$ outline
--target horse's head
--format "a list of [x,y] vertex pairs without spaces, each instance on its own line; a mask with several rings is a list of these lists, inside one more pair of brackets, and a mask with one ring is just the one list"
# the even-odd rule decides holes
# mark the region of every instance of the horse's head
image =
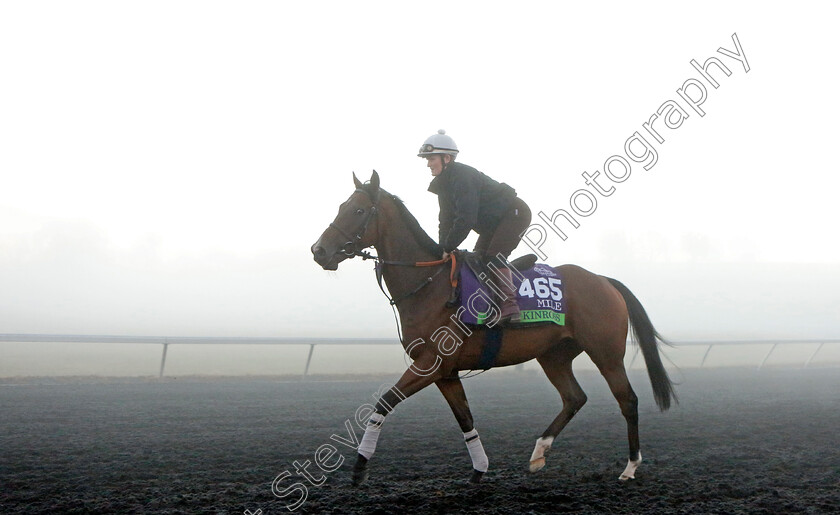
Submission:
[[374,170],[368,184],[362,184],[353,173],[353,178],[356,190],[345,202],[340,205],[338,214],[334,220],[311,248],[315,261],[326,270],[336,270],[339,263],[348,258],[360,255],[362,250],[375,244],[377,235],[376,224],[372,223],[377,213],[377,203],[380,191],[378,174]]

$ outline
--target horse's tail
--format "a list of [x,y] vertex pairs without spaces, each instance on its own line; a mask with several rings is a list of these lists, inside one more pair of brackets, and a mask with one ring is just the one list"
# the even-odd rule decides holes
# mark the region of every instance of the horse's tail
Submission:
[[644,308],[636,296],[624,285],[620,281],[610,278],[606,279],[614,286],[624,299],[627,307],[634,340],[641,349],[652,385],[656,403],[662,411],[666,410],[670,407],[671,399],[678,402],[673,383],[670,379],[663,365],[658,349],[658,341],[669,344],[654,328]]

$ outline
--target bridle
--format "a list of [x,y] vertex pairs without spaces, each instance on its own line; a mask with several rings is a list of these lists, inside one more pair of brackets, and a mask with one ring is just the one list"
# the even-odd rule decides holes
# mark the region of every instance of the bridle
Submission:
[[361,188],[357,188],[357,192],[361,191],[368,195],[373,203],[368,211],[364,221],[357,232],[355,236],[351,236],[344,230],[333,222],[328,225],[334,229],[342,236],[348,239],[338,252],[342,253],[352,258],[356,256],[360,256],[364,259],[373,259],[370,253],[360,250],[357,245],[360,243],[372,219],[377,213],[376,199],[367,191]]
[[379,195],[374,195],[362,188],[357,188],[356,192],[363,192],[370,198],[372,205],[368,211],[364,221],[354,236],[349,235],[346,231],[333,222],[328,225],[348,240],[336,253],[343,253],[351,259],[358,256],[365,260],[372,259],[376,261],[375,269],[378,285],[393,307],[400,301],[413,295],[432,282],[443,270],[442,268],[432,275],[428,277],[418,286],[398,298],[393,298],[385,291],[382,281],[383,265],[418,267],[435,267],[451,261],[450,282],[454,288],[456,279],[455,275],[457,263],[454,255],[450,255],[445,259],[423,262],[386,260],[373,255],[367,251],[359,249],[358,245],[362,240],[372,219],[378,212],[377,203]]

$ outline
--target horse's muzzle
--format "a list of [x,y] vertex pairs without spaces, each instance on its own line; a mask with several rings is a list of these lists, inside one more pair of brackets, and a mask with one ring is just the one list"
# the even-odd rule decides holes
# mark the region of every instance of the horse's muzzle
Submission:
[[330,254],[321,246],[316,243],[310,249],[316,262],[326,270],[335,271],[338,267],[338,263],[334,258],[336,254]]

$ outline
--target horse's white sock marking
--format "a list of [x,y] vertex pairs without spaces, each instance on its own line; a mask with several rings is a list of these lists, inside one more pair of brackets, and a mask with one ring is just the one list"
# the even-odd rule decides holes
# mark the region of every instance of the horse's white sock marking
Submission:
[[529,468],[530,472],[537,472],[545,466],[545,459],[544,454],[552,445],[554,438],[550,436],[548,437],[542,437],[536,440],[535,448],[530,459],[530,464]]
[[619,480],[624,481],[635,478],[634,474],[636,470],[642,461],[642,456],[640,451],[638,455],[638,460],[634,461],[632,460],[628,460],[628,463],[624,471],[619,478]]
[[489,460],[484,450],[476,429],[474,429],[464,434],[464,437],[467,448],[473,464],[474,469],[480,472],[486,472],[489,467]]
[[369,419],[362,439],[358,447],[358,452],[368,460],[374,454],[378,438],[380,434],[382,424],[385,420],[385,416],[375,412]]

